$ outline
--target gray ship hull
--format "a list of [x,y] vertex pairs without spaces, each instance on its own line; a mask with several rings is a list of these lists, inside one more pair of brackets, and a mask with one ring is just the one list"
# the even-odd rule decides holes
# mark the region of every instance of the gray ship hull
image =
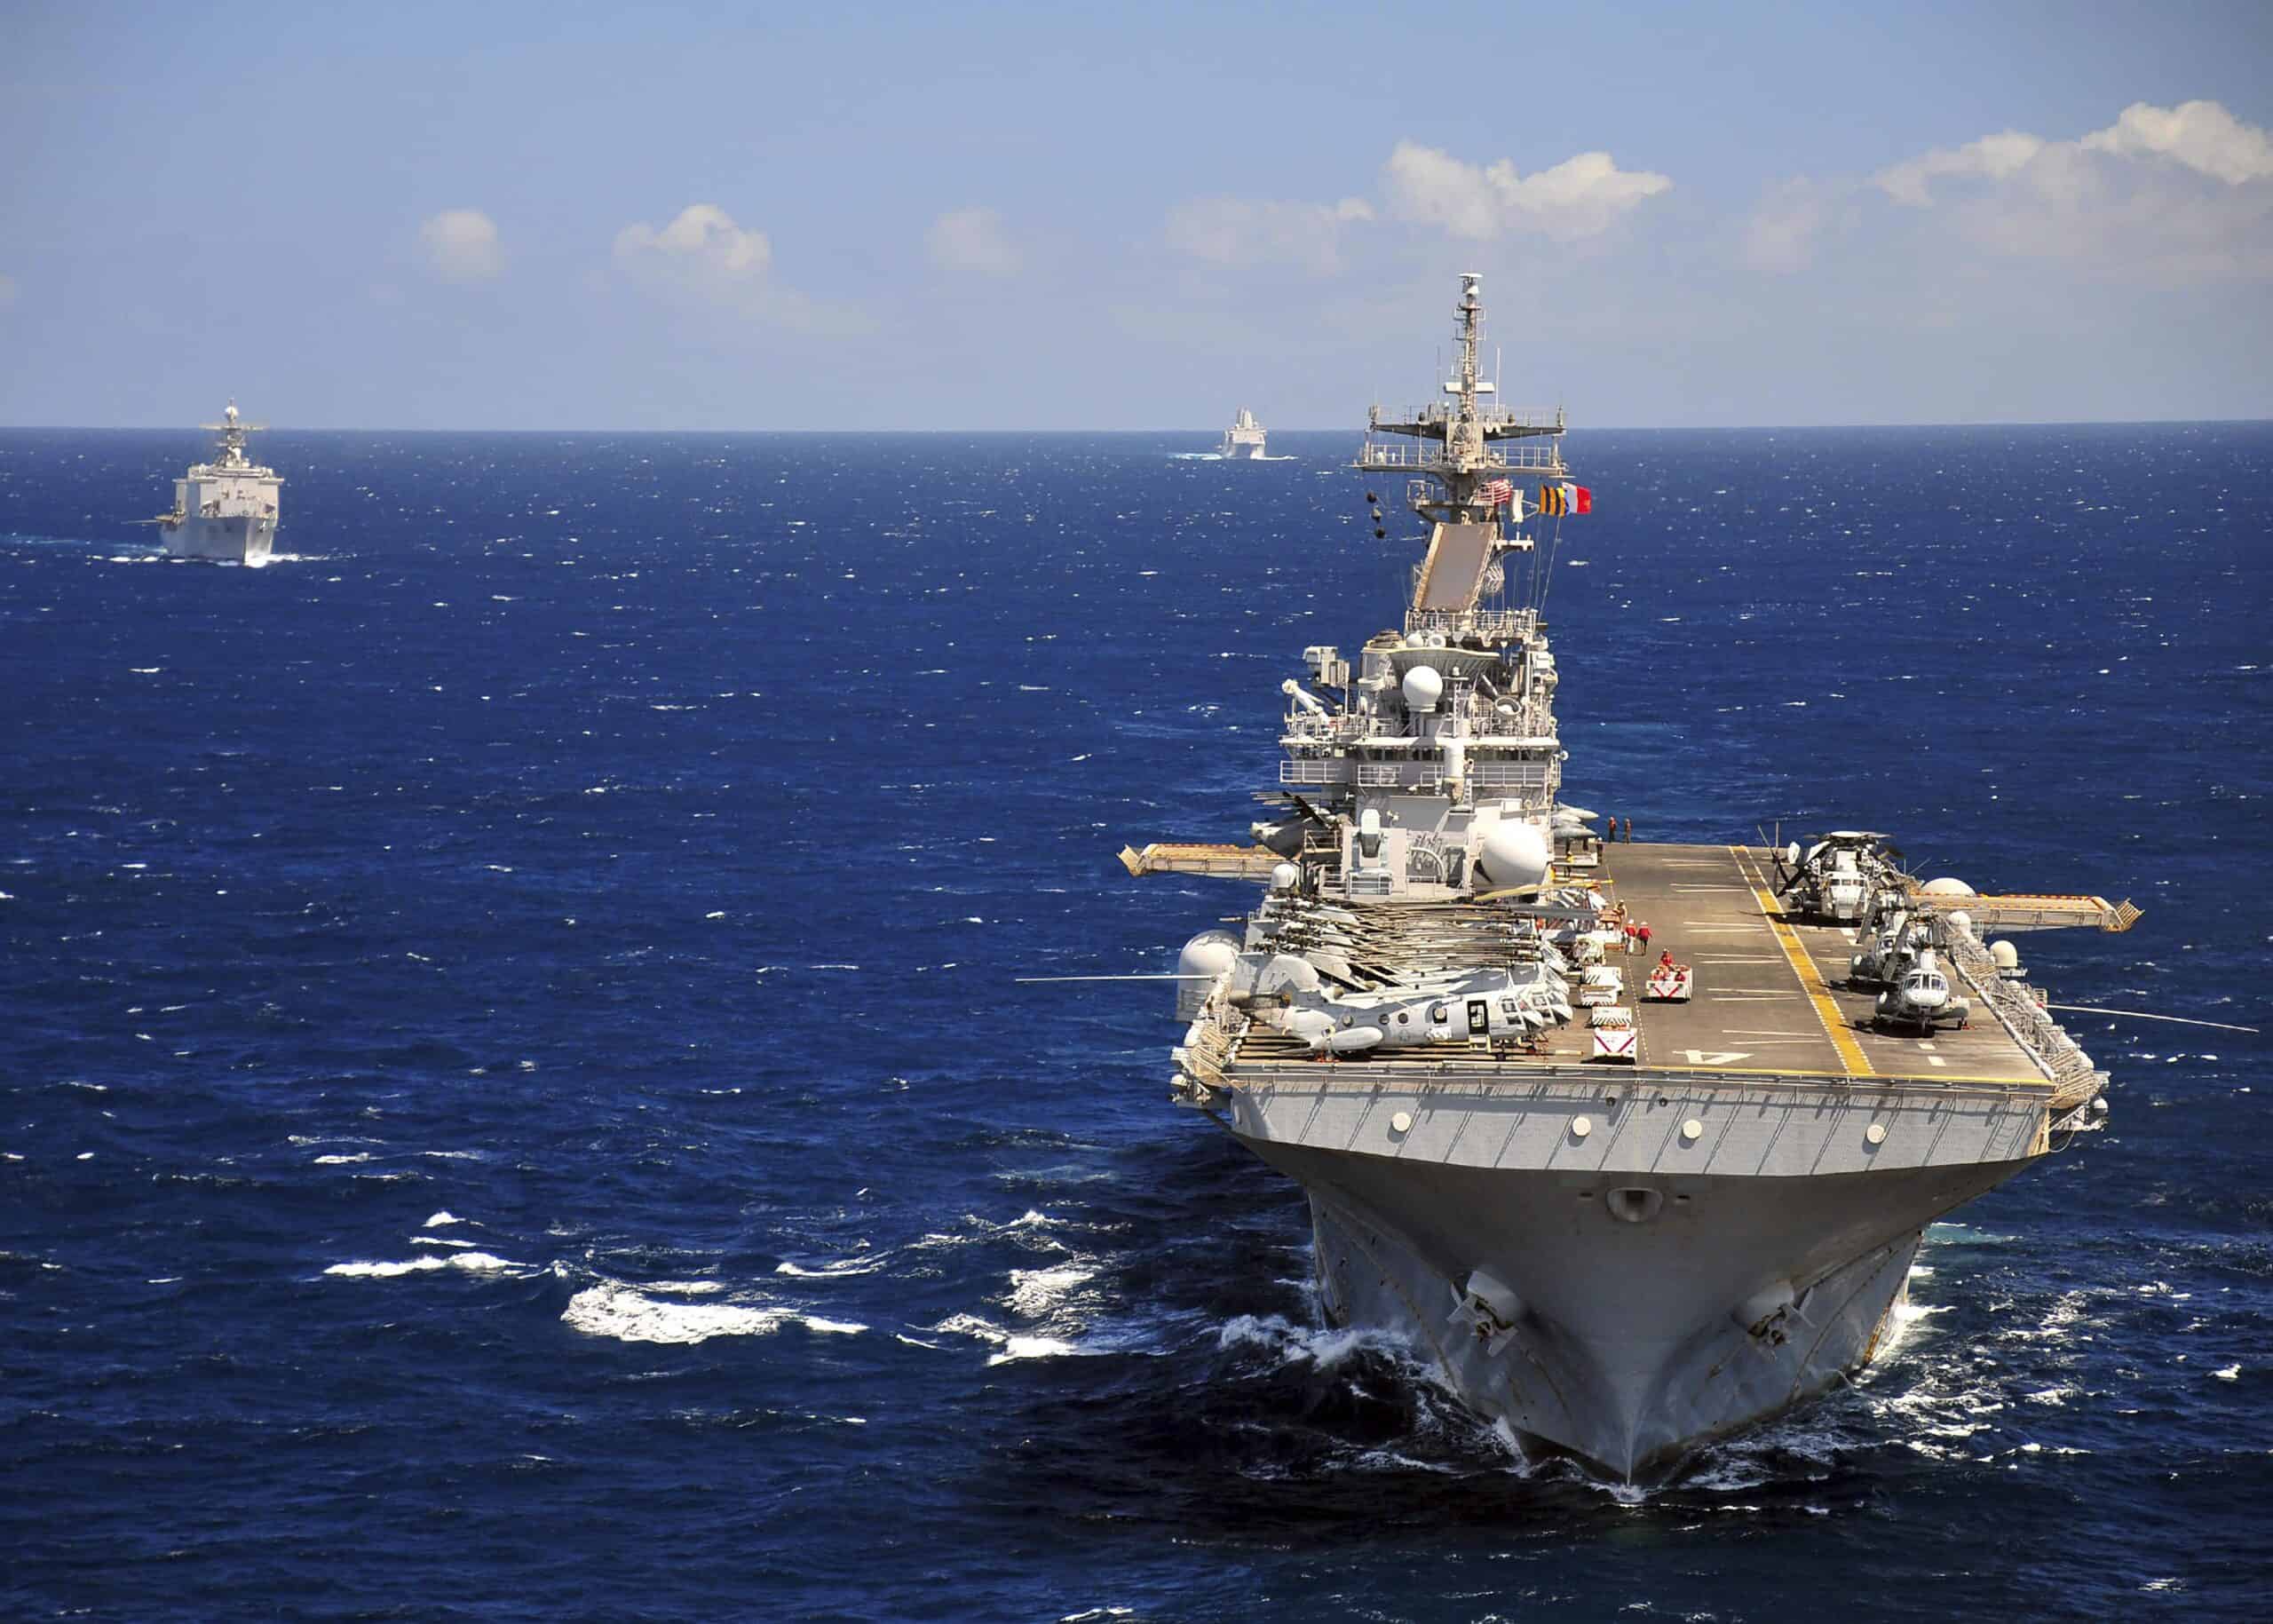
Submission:
[[274,519],[246,515],[191,519],[160,525],[161,540],[167,554],[171,557],[254,565],[263,564],[270,558],[276,525]]
[[[2016,1175],[2045,1148],[2024,1117],[1980,1103],[1779,1089],[1739,1101],[1673,1091],[1605,1109],[1603,1096],[1501,1102],[1439,1089],[1421,1091],[1296,1088],[1237,1103],[1225,1124],[1259,1156],[1303,1185],[1311,1201],[1322,1306],[1334,1323],[1383,1328],[1406,1339],[1480,1415],[1505,1422],[1527,1446],[1568,1453],[1618,1479],[1662,1477],[1697,1446],[1806,1400],[1867,1363],[1883,1340],[1925,1224]],[[1669,1128],[1693,1112],[1707,1129],[1690,1151]],[[1572,1137],[1572,1112],[1594,1113],[1588,1139]],[[1873,1119],[1894,1129],[1881,1145],[1861,1131]],[[1386,1121],[1400,1105],[1413,1127],[1398,1134]]]

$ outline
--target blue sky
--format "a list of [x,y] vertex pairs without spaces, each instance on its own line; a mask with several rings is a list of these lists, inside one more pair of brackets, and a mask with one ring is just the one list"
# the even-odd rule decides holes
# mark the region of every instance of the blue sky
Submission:
[[98,425],[194,424],[231,392],[262,419],[310,428],[1211,428],[1243,402],[1276,427],[1353,425],[1370,400],[1425,395],[1460,270],[1483,271],[1510,403],[1565,401],[1580,423],[1623,425],[2273,416],[2273,7],[2259,4],[1622,7],[895,6],[262,5],[32,6],[0,4],[0,424]]

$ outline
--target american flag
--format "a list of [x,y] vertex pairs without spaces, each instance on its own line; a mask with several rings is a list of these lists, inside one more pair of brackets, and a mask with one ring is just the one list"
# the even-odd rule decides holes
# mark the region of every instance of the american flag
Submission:
[[1496,507],[1509,504],[1513,499],[1514,488],[1510,481],[1503,479],[1491,481],[1483,487],[1481,494],[1489,505]]

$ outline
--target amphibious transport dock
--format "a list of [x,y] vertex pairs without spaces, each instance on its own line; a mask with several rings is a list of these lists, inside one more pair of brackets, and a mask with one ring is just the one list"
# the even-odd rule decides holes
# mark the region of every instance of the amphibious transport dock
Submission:
[[[1311,1200],[1320,1304],[1332,1321],[1390,1329],[1435,1361],[1465,1400],[1532,1446],[1567,1452],[1618,1477],[1665,1472],[1699,1443],[1787,1408],[1866,1363],[1881,1344],[1926,1224],[2104,1121],[2106,1081],[2028,981],[2010,934],[2066,925],[2127,930],[2138,911],[2091,895],[1980,895],[1951,878],[1921,883],[1881,835],[1846,829],[1781,848],[1624,844],[1567,800],[1543,599],[1562,522],[1592,506],[1561,460],[1562,413],[1499,407],[1477,367],[1483,307],[1477,276],[1464,276],[1446,400],[1398,416],[1374,409],[1358,470],[1406,479],[1406,503],[1428,526],[1399,629],[1371,636],[1352,659],[1325,645],[1302,651],[1306,679],[1286,679],[1279,782],[1248,844],[1160,844],[1121,852],[1129,873],[1216,876],[1263,887],[1237,930],[1204,930],[1179,955],[1174,1093],[1304,1186]],[[1376,539],[1389,535],[1380,499],[1368,492]]]

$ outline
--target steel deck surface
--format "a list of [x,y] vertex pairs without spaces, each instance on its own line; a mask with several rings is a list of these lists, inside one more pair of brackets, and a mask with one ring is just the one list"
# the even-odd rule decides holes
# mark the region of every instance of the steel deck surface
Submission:
[[[1592,1063],[1606,1073],[1721,1071],[1849,1079],[1916,1079],[1951,1083],[2045,1084],[2035,1062],[1969,989],[1974,1019],[1963,1031],[1944,1026],[1929,1037],[1880,1033],[1869,1026],[1877,989],[1846,989],[1847,963],[1855,945],[1850,928],[1788,920],[1775,898],[1771,861],[1765,851],[1740,847],[1635,844],[1606,844],[1593,875],[1635,923],[1651,927],[1649,949],[1611,959],[1626,972],[1625,1005],[1634,1010],[1641,1035],[1638,1064]],[[1565,1066],[1588,1060],[1592,1043],[1582,1010],[1568,1026],[1547,1034],[1548,1052],[1495,1060],[1484,1048],[1458,1045],[1380,1052],[1336,1063],[1336,1069],[1452,1063],[1466,1074]],[[1688,1003],[1655,1003],[1642,998],[1649,970],[1665,948],[1694,970],[1694,996]],[[1273,1033],[1249,1031],[1237,1044],[1232,1066],[1277,1066],[1306,1054],[1299,1043]]]

